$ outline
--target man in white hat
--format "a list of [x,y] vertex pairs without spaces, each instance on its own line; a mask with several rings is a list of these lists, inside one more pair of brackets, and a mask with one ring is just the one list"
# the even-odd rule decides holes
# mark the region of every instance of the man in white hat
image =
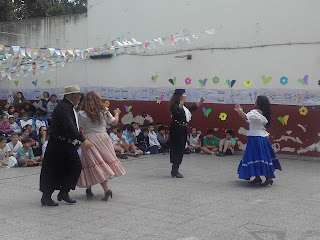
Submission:
[[91,143],[79,132],[79,127],[77,115],[74,107],[78,104],[82,94],[78,85],[65,87],[64,99],[60,102],[54,110],[51,121],[50,130],[50,138],[48,143],[43,161],[40,178],[40,190],[43,194],[41,200],[41,205],[54,206],[59,206],[51,197],[54,190],[60,190],[58,197],[58,201],[64,200],[69,203],[76,203],[76,201],[70,198],[69,193],[70,190],[75,188],[82,169],[81,161],[77,152],[78,144],[81,142],[87,149],[91,147]]

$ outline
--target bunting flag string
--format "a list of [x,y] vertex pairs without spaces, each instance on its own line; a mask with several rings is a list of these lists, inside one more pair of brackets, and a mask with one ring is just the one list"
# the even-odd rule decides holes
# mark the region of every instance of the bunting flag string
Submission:
[[13,80],[21,73],[26,77],[29,75],[36,75],[39,71],[43,73],[49,70],[53,70],[60,66],[64,67],[65,63],[81,60],[85,60],[90,58],[90,56],[110,54],[116,56],[126,54],[146,55],[149,49],[149,51],[158,47],[170,46],[176,46],[185,41],[191,44],[190,39],[198,39],[200,35],[204,33],[210,35],[216,34],[213,28],[205,31],[201,32],[196,35],[191,35],[187,30],[183,30],[174,34],[169,35],[165,37],[157,37],[150,41],[141,42],[133,38],[128,40],[123,36],[119,37],[102,46],[91,48],[37,48],[21,46],[16,46],[0,45],[0,80],[6,79]]

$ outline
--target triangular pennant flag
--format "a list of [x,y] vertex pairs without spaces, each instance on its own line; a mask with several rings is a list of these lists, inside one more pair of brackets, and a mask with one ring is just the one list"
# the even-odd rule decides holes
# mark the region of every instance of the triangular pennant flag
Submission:
[[55,53],[55,49],[53,48],[48,48],[50,54],[50,58],[51,56],[52,58]]
[[16,57],[19,53],[20,47],[18,46],[11,46],[13,52],[13,56]]
[[26,47],[20,47],[20,52],[23,57],[27,56],[26,55]]

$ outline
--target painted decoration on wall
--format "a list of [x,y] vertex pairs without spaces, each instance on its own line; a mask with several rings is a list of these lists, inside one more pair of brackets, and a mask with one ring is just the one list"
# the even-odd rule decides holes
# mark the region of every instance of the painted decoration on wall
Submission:
[[164,99],[164,95],[163,93],[160,97],[156,97],[156,102],[157,104],[161,104],[161,103]]
[[32,81],[32,84],[36,87],[38,83],[38,79],[34,80],[36,81]]
[[261,78],[263,80],[263,84],[266,85],[272,80],[272,77],[271,76],[267,77],[264,75],[262,75]]
[[244,82],[244,86],[246,87],[250,87],[252,83],[253,82],[249,79],[246,79]]
[[170,84],[171,83],[174,87],[176,83],[176,77],[173,77],[175,78],[169,79]]
[[158,78],[158,75],[155,75],[151,77],[151,80],[155,83]]
[[227,114],[223,112],[221,114],[220,112],[219,118],[223,121],[225,121],[227,118]]
[[307,115],[308,111],[309,110],[305,107],[301,107],[299,110],[300,114],[304,116]]
[[282,123],[283,126],[288,124],[289,115],[286,115],[282,117],[280,115],[277,119]]
[[50,79],[46,79],[45,81],[49,86],[51,84],[51,80]]
[[219,77],[215,76],[214,78],[213,76],[213,82],[214,84],[218,84],[219,82]]
[[207,118],[212,111],[212,109],[208,108],[210,109],[202,108],[202,110],[204,114],[205,118],[206,116]]
[[110,106],[110,102],[111,101],[107,100],[104,102],[107,108],[108,107]]
[[19,80],[14,80],[14,84],[15,84],[17,88],[19,84]]
[[228,79],[227,78],[226,82],[230,89],[231,88],[232,88],[236,82],[236,80],[232,80],[232,81]]
[[132,106],[128,106],[126,105],[124,106],[127,113],[131,111],[130,110],[132,109]]
[[280,82],[282,85],[286,85],[288,82],[288,78],[284,76],[280,78]]
[[198,82],[200,83],[201,88],[205,87],[207,82],[207,78],[203,79],[204,80],[200,79]]
[[188,85],[190,85],[191,84],[191,80],[188,76],[185,80],[185,84]]
[[304,78],[299,78],[298,81],[300,83],[304,86],[308,85],[308,80],[309,76],[307,75],[305,75]]

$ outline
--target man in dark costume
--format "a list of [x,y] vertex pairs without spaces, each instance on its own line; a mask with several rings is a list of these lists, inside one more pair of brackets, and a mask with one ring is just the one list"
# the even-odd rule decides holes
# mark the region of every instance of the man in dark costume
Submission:
[[54,190],[60,190],[58,197],[58,201],[64,200],[69,203],[75,203],[76,201],[70,198],[69,193],[71,189],[75,189],[82,167],[80,159],[77,150],[80,143],[84,144],[85,148],[90,148],[91,144],[79,131],[79,127],[77,114],[74,108],[79,102],[82,94],[80,90],[79,86],[70,86],[65,88],[64,99],[58,104],[53,113],[50,128],[50,138],[46,150],[42,166],[40,178],[40,190],[43,194],[41,200],[41,205],[54,206],[58,206],[58,203],[54,202],[51,197]]
[[183,175],[179,173],[179,167],[182,161],[185,150],[186,143],[187,137],[187,125],[191,119],[191,115],[190,111],[195,111],[203,102],[205,98],[201,97],[200,101],[196,104],[190,107],[185,106],[186,98],[187,96],[184,89],[176,89],[171,99],[170,100],[170,104],[169,109],[172,114],[172,122],[170,126],[170,161],[172,164],[172,169],[171,173],[172,177],[183,178]]

